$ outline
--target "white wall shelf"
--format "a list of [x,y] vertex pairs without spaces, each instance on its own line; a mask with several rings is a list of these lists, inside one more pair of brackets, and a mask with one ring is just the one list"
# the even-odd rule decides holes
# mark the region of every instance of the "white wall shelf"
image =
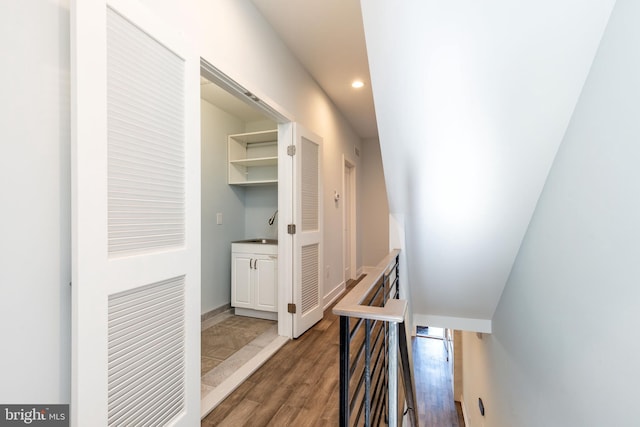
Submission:
[[232,185],[264,185],[277,183],[277,130],[265,131],[228,135],[228,183]]

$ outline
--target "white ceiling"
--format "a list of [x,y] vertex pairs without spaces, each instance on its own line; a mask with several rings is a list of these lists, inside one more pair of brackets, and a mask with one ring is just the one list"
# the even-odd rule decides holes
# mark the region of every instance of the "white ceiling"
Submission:
[[495,0],[427,0],[402,2],[402,8],[385,0],[363,0],[362,9],[391,212],[404,219],[408,272],[414,313],[457,324],[465,323],[469,329],[492,318],[565,131],[583,87],[615,0],[541,0],[531,1]]
[[[251,0],[279,35],[284,42],[344,115],[361,138],[374,138],[378,136],[373,100],[359,0],[330,0],[312,1],[290,0]],[[366,85],[357,91],[350,86],[354,79],[361,79]]]

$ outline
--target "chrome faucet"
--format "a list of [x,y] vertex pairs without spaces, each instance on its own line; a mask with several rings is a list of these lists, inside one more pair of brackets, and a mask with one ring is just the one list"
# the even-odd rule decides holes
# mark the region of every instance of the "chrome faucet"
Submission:
[[278,212],[278,210],[276,210],[273,215],[269,218],[268,223],[271,227],[274,223]]

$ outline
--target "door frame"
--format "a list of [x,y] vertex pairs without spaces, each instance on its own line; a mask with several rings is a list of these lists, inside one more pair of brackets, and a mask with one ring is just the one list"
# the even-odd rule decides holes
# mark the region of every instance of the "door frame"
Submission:
[[[342,195],[350,194],[348,198],[343,197],[342,221],[344,231],[347,221],[349,224],[349,235],[343,235],[343,277],[345,288],[349,279],[356,278],[358,274],[356,258],[357,250],[356,246],[357,226],[356,220],[357,216],[357,184],[357,168],[355,160],[344,154],[342,156]],[[346,277],[346,268],[347,253],[346,255],[347,247],[349,247],[349,254],[348,258],[350,265],[351,277]],[[346,175],[347,168],[349,171],[349,182],[347,182]],[[349,209],[347,209],[347,203],[349,203]],[[346,217],[348,212],[349,218]],[[349,242],[347,246],[347,238]]]
[[292,288],[291,286],[293,274],[293,244],[292,239],[287,238],[287,224],[293,223],[293,184],[288,180],[282,180],[281,177],[292,176],[293,168],[290,157],[287,153],[287,147],[293,143],[293,128],[294,116],[262,93],[255,89],[246,89],[252,85],[242,84],[213,65],[206,58],[200,57],[200,64],[201,75],[233,95],[248,102],[270,119],[278,123],[278,241],[278,282],[277,286],[279,298],[278,305],[278,335],[293,338],[293,319],[287,308],[287,304],[293,300]]

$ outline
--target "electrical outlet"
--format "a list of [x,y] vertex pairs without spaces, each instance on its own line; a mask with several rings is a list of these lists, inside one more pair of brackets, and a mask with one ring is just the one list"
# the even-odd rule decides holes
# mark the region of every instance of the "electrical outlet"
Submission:
[[223,214],[221,213],[217,213],[216,216],[216,224],[218,225],[222,225],[223,221]]

